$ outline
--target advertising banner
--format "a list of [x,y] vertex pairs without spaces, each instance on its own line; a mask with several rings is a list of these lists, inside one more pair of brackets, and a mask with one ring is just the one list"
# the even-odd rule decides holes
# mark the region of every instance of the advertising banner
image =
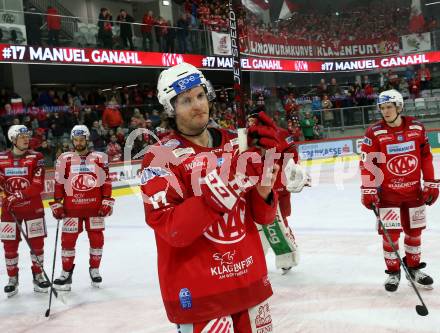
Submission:
[[262,36],[250,33],[248,40],[243,52],[255,56],[268,56],[290,58],[340,58],[380,56],[394,54],[398,54],[400,50],[398,41],[384,41],[380,39],[355,40],[351,41],[325,41],[299,40],[282,36],[274,36],[268,35]]
[[[0,44],[0,63],[60,64],[105,66],[166,68],[184,62],[189,63],[201,69],[232,70],[233,66],[232,56],[207,56],[199,55],[134,51],[60,47],[42,47],[23,45],[16,45]],[[403,56],[399,56],[331,61],[313,61],[270,58],[243,57],[241,61],[242,71],[296,72],[349,72],[382,69],[440,62],[440,51],[419,53]]]
[[337,141],[324,141],[315,143],[305,144],[300,144],[298,148],[298,152],[301,160],[305,160],[336,157],[351,155],[354,153],[352,140],[339,140]]

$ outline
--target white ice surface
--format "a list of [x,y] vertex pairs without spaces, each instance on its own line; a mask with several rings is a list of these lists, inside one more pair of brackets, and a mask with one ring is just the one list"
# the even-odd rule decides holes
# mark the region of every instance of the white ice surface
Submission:
[[[276,333],[307,332],[361,332],[370,333],[397,332],[401,333],[440,332],[440,287],[437,282],[433,291],[420,291],[431,313],[426,318],[416,315],[415,307],[419,302],[413,290],[408,286],[404,277],[398,291],[390,295],[383,290],[383,282],[385,278],[381,241],[375,230],[375,220],[373,213],[361,207],[356,162],[344,169],[342,164],[316,166],[311,169],[315,186],[292,196],[293,213],[289,221],[294,230],[302,253],[300,265],[283,277],[275,268],[273,255],[268,254],[269,273],[275,294],[271,299],[271,310]],[[141,198],[136,195],[117,197],[113,216],[107,220],[104,251],[101,271],[104,281],[100,289],[90,287],[88,272],[88,240],[85,232],[78,238],[76,264],[71,293],[65,296],[66,305],[54,299],[50,319],[44,317],[48,302],[48,295],[37,295],[32,292],[30,262],[27,246],[23,241],[20,246],[20,279],[19,294],[8,300],[0,290],[0,332],[85,333],[113,332],[176,333],[175,327],[167,320],[161,300],[157,278],[155,241],[152,230],[146,226]],[[428,263],[427,271],[438,283],[440,275],[440,203],[428,209],[428,229],[423,233],[422,260]],[[47,210],[48,236],[46,240],[46,272],[51,273],[55,230],[55,222]],[[2,288],[7,280],[3,257],[3,247],[0,251],[0,280]],[[60,273],[60,250],[57,251],[56,276]],[[350,176],[346,181],[339,178],[345,175]]]

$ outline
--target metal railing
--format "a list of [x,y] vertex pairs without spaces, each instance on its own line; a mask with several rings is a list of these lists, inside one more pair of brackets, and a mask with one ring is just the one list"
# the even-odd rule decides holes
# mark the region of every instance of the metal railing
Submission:
[[[132,33],[131,38],[134,50],[159,52],[174,53],[187,53],[207,55],[211,55],[213,47],[210,34],[211,30],[190,28],[183,33],[182,28],[176,27],[167,27],[170,34],[166,35],[162,35],[160,30],[165,27],[158,25],[151,25],[151,33],[142,33],[142,27],[146,25],[135,22],[130,24]],[[98,22],[98,18],[94,18],[78,17],[74,16],[66,9],[60,5],[58,15],[61,21],[60,44],[55,46],[100,48],[120,50],[131,48],[130,42],[124,44],[120,31],[120,23],[115,16],[112,21],[105,21],[112,24],[111,33],[99,29]],[[29,0],[29,3],[34,5],[41,13],[29,12],[6,11],[8,12],[29,15],[41,15],[43,24],[38,28],[42,32],[41,36],[41,40],[36,43],[28,40],[28,43],[33,45],[38,44],[45,46],[48,44],[46,16],[47,17],[45,6],[54,2],[48,0]],[[8,43],[8,39],[1,42]],[[15,43],[9,40],[11,44]]]
[[[311,112],[313,116],[317,116],[320,124],[328,135],[335,131],[339,131],[343,132],[350,129],[366,129],[367,127],[383,118],[382,117],[376,105],[369,105],[365,106],[362,106],[339,108],[312,110],[301,110],[300,113]],[[422,107],[406,110],[404,107],[403,115],[413,116],[424,122],[429,122],[440,121],[440,100],[428,107]]]
[[28,4],[35,6],[40,12],[45,13],[48,7],[51,6],[57,9],[58,13],[61,17],[62,25],[62,31],[66,34],[68,38],[74,38],[74,33],[78,31],[77,24],[80,20],[79,18],[75,17],[75,15],[60,3],[58,1],[50,0],[28,0]]

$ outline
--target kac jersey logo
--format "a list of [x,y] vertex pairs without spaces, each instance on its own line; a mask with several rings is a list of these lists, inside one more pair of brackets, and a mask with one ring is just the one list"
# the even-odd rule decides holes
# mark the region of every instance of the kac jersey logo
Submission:
[[8,193],[13,193],[17,191],[21,191],[27,188],[30,184],[29,180],[23,177],[11,177],[6,180],[5,187],[5,191]]
[[221,220],[216,224],[211,225],[204,234],[205,237],[212,241],[216,243],[223,244],[231,244],[239,242],[246,236],[245,217],[245,203],[240,201],[233,210],[230,214],[226,213],[223,216],[223,220]]
[[87,191],[97,186],[97,182],[96,178],[92,175],[88,174],[78,174],[73,177],[71,182],[73,189],[74,189],[78,191]]
[[417,169],[418,163],[418,159],[414,156],[409,154],[405,154],[403,155],[395,156],[387,162],[387,167],[388,171],[394,175],[401,177],[405,176],[413,172]]

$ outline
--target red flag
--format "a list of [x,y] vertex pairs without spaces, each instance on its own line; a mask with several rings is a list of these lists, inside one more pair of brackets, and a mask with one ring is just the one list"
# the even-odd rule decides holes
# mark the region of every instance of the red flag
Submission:
[[411,33],[421,33],[425,31],[425,20],[421,11],[421,7],[420,0],[412,0],[411,7],[411,11],[409,23],[409,29]]

